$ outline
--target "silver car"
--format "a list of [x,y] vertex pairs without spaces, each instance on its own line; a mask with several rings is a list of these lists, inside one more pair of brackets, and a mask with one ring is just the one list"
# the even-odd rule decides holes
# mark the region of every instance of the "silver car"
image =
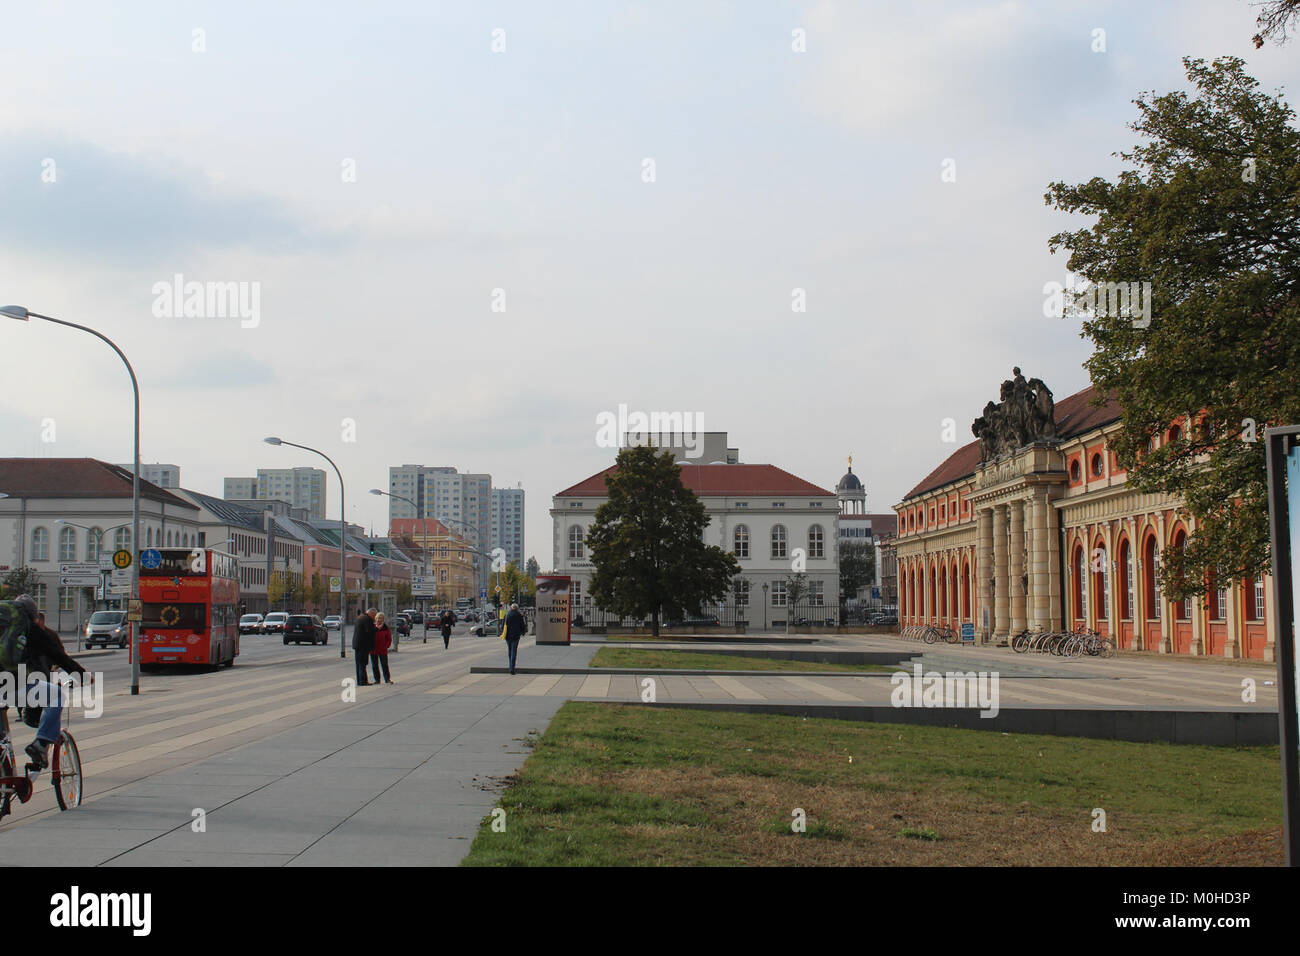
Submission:
[[98,611],[93,614],[86,625],[84,642],[87,648],[100,644],[104,645],[115,644],[119,647],[126,648],[129,638],[129,628],[124,611]]

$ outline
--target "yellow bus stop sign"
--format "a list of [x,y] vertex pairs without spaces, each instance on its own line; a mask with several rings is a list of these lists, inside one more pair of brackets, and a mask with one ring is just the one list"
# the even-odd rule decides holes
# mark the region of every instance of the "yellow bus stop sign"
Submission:
[[131,553],[125,549],[118,549],[113,555],[112,561],[115,567],[119,569],[123,569],[127,568],[131,565],[132,559]]

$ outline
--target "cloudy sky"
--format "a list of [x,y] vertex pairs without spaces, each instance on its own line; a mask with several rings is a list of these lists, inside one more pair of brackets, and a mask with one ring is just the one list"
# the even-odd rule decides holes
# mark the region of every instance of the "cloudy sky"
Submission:
[[[1300,81],[1300,42],[1253,50],[1254,14],[1245,0],[1106,2],[578,2],[148,3],[35,2],[7,7],[0,32],[0,300],[101,329],[130,356],[142,385],[142,458],[179,464],[186,487],[220,495],[222,476],[321,462],[306,453],[261,444],[268,433],[323,449],[341,465],[350,493],[348,519],[384,528],[386,504],[364,491],[386,484],[389,465],[412,462],[478,471],[528,491],[527,551],[551,565],[550,496],[613,460],[596,442],[597,415],[619,409],[702,414],[706,429],[727,431],[747,462],[769,462],[831,488],[852,453],[872,510],[883,511],[957,446],[942,443],[942,420],[956,419],[959,439],[1015,363],[1065,397],[1087,385],[1077,323],[1043,316],[1043,283],[1065,278],[1064,256],[1049,256],[1046,239],[1069,222],[1042,202],[1048,182],[1115,175],[1139,91],[1185,89],[1180,57],[1238,54],[1269,91]],[[130,459],[130,390],[117,357],[90,336],[44,323],[1,323],[6,385],[0,392],[0,455]],[[155,285],[238,282],[257,313],[170,314]],[[805,290],[806,312],[792,311],[794,289]]]

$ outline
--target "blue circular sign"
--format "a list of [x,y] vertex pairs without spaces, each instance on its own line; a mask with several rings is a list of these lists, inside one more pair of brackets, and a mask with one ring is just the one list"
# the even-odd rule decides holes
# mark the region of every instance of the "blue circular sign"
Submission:
[[156,549],[149,548],[143,551],[140,557],[142,567],[146,569],[156,569],[161,565],[162,561],[160,552]]

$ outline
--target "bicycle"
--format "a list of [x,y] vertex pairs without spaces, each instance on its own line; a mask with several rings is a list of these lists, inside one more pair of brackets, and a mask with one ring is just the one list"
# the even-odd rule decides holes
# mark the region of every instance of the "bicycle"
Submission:
[[[52,752],[49,769],[60,810],[64,811],[81,806],[83,791],[82,766],[76,741],[66,725],[61,730]],[[29,763],[25,764],[23,774],[15,774],[16,763],[6,708],[0,706],[0,820],[12,811],[12,799],[16,797],[21,804],[29,801],[35,790],[35,784],[42,772]],[[65,709],[65,723],[70,722],[71,707]]]

